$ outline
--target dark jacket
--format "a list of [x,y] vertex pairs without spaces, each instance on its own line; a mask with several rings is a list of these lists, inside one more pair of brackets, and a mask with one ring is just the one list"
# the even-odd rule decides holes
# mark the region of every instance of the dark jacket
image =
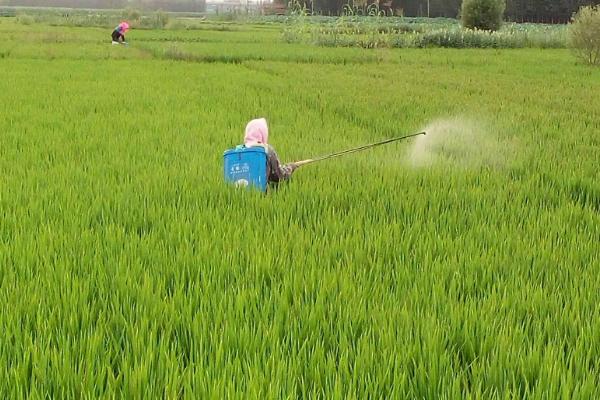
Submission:
[[120,32],[116,29],[111,33],[112,41],[118,42],[121,39],[122,42],[125,42],[125,36]]
[[277,183],[288,180],[292,174],[295,169],[292,164],[288,164],[282,165],[276,152],[274,148],[270,145],[266,145],[267,161],[267,179],[269,183]]

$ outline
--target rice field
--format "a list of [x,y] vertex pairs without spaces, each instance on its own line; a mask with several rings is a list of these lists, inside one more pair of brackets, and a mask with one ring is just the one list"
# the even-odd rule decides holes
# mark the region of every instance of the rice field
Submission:
[[[214,23],[201,30],[133,30],[128,34],[129,47],[111,46],[107,29],[18,24],[14,18],[0,18],[0,393],[1,398],[419,398],[598,398],[600,392],[600,70],[581,65],[564,49],[390,49],[324,48],[305,43],[285,43],[280,25]],[[289,184],[266,195],[233,189],[223,182],[222,152],[240,143],[246,122],[262,115],[270,122],[270,141],[284,161],[298,160],[425,129],[428,136],[300,168]]]

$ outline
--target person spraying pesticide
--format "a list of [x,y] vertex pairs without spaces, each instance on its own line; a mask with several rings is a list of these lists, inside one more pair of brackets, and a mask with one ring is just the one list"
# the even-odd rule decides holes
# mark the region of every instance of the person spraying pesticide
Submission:
[[124,34],[129,30],[129,24],[126,22],[121,22],[113,31],[111,35],[112,39],[112,43],[113,45],[120,44],[127,44]]
[[250,121],[246,126],[243,145],[239,145],[235,148],[225,151],[224,156],[225,163],[224,170],[226,180],[232,182],[238,187],[252,186],[266,192],[268,187],[274,187],[281,182],[288,181],[298,166],[294,163],[282,164],[274,148],[268,143],[269,131],[266,118],[258,118]]
[[268,128],[265,118],[251,120],[247,125],[244,138],[244,144],[224,152],[224,170],[225,180],[234,184],[238,187],[254,187],[266,192],[269,185],[288,180],[296,169],[303,166],[362,151],[383,145],[426,134],[425,132],[396,137],[357,147],[309,159],[303,160],[282,165],[273,147],[268,144]]
[[288,180],[297,167],[294,163],[282,165],[275,150],[268,142],[268,126],[265,118],[251,120],[246,126],[244,140],[244,145],[246,148],[259,147],[264,147],[267,157],[267,179],[268,183],[277,183]]

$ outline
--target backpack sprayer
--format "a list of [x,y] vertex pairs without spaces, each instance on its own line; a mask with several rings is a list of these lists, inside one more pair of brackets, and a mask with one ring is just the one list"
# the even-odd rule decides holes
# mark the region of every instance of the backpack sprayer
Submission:
[[[249,147],[239,146],[234,149],[231,149],[224,152],[224,170],[225,180],[234,184],[238,187],[243,187],[252,186],[266,192],[268,183],[267,176],[267,154],[265,148],[261,147]],[[418,133],[389,139],[334,153],[300,161],[293,163],[298,167],[333,158],[366,150],[378,146],[425,134],[426,132]]]

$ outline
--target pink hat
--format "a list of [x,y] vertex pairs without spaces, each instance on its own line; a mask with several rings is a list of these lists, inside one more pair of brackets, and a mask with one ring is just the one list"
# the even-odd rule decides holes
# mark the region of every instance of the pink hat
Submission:
[[254,146],[258,144],[268,144],[268,128],[266,118],[252,119],[247,125],[245,131],[244,144],[248,147]]
[[129,28],[129,24],[126,22],[121,22],[119,25],[119,26],[121,29],[123,33],[127,32],[127,31]]

